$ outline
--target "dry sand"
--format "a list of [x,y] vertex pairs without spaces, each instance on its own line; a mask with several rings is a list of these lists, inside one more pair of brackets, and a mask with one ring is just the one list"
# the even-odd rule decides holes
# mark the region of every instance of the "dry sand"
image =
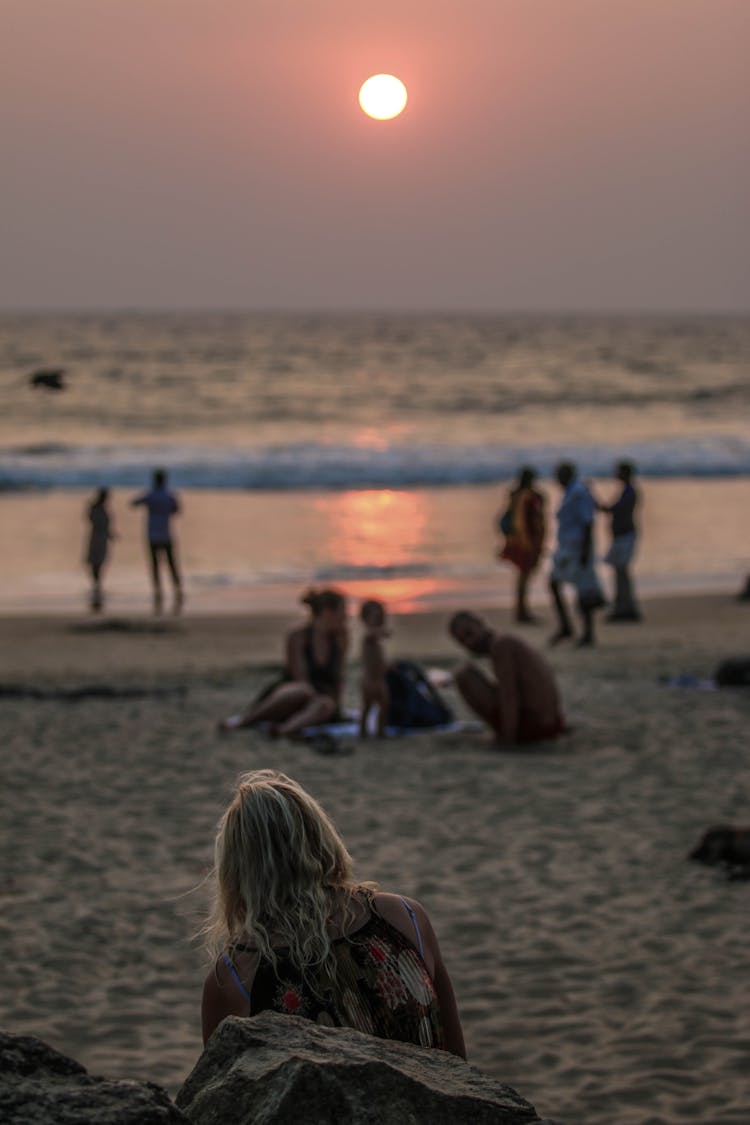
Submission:
[[[750,692],[670,689],[659,678],[676,671],[708,676],[720,658],[750,649],[750,605],[708,596],[647,602],[644,625],[602,626],[597,650],[552,652],[573,734],[534,753],[495,753],[475,736],[419,737],[359,745],[352,756],[324,757],[299,744],[272,744],[252,731],[217,739],[214,722],[251,696],[281,654],[280,634],[292,618],[188,618],[174,622],[16,618],[3,620],[0,684],[39,689],[44,697],[1,697],[3,867],[0,883],[0,957],[4,970],[0,1024],[10,1031],[36,1034],[101,1074],[152,1079],[175,1091],[200,1052],[199,1005],[204,961],[191,937],[203,909],[214,827],[238,773],[274,765],[293,775],[322,801],[342,829],[361,876],[420,899],[432,915],[458,995],[471,1062],[516,1087],[544,1113],[575,1125],[683,1125],[687,1122],[745,1125],[749,1119],[750,963],[747,938],[750,886],[685,861],[685,853],[710,823],[750,821]],[[459,655],[444,635],[444,618],[426,615],[396,618],[391,652],[450,667]],[[66,698],[66,693],[97,684],[121,696]],[[494,610],[489,620],[504,628],[506,615]],[[523,634],[542,645],[542,628]]]

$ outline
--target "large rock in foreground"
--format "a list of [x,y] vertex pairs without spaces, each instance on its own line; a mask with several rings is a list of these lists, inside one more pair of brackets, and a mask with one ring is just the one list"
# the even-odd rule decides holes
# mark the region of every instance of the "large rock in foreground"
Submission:
[[370,1037],[350,1029],[324,1028],[304,1019],[268,1012],[250,1019],[228,1018],[212,1036],[200,1060],[178,1094],[176,1101],[194,1125],[395,1125],[521,1125],[541,1122],[533,1107],[512,1090],[448,1053]]
[[170,1100],[166,1092],[154,1084],[94,1078],[78,1063],[54,1050],[35,1037],[0,1033],[0,1122],[4,1125],[189,1125],[188,1121]]

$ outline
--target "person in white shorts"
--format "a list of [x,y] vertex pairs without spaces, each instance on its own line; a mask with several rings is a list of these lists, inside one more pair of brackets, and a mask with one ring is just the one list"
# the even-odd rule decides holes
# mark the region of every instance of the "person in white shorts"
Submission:
[[565,492],[557,512],[557,542],[550,579],[550,587],[559,623],[558,629],[549,640],[554,645],[565,639],[574,639],[574,632],[561,587],[569,584],[575,587],[577,595],[577,608],[583,624],[582,632],[576,643],[580,647],[594,645],[593,612],[605,604],[594,566],[593,543],[593,530],[595,503],[587,487],[578,479],[575,466],[568,462],[563,462],[556,468],[556,479]]

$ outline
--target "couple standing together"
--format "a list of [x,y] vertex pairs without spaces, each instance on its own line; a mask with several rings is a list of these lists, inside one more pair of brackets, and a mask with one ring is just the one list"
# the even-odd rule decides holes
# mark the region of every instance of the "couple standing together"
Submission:
[[[614,473],[623,486],[619,497],[609,505],[597,503],[571,463],[564,462],[557,466],[556,478],[564,492],[557,513],[557,542],[550,578],[550,588],[558,618],[558,629],[549,640],[552,645],[573,637],[574,633],[563,592],[564,585],[573,585],[577,594],[577,606],[583,628],[577,644],[584,646],[593,644],[593,613],[605,604],[594,566],[593,526],[596,509],[611,515],[612,542],[604,561],[614,568],[616,581],[614,606],[608,621],[638,620],[640,615],[635,602],[629,571],[635,548],[636,536],[634,517],[637,495],[632,483],[633,467],[629,462],[619,462]],[[527,606],[528,583],[541,558],[545,535],[544,498],[534,487],[536,476],[531,468],[521,471],[517,487],[511,492],[508,508],[499,520],[499,529],[506,537],[499,556],[514,564],[518,570],[516,602],[516,619],[519,623],[535,621]]]

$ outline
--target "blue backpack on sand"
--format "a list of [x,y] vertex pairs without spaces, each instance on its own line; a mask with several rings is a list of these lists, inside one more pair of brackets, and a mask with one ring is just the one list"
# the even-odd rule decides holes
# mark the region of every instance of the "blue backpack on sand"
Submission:
[[426,728],[448,724],[454,720],[454,715],[450,709],[416,663],[410,661],[402,660],[393,663],[385,674],[390,698],[388,717],[388,725],[401,728]]

